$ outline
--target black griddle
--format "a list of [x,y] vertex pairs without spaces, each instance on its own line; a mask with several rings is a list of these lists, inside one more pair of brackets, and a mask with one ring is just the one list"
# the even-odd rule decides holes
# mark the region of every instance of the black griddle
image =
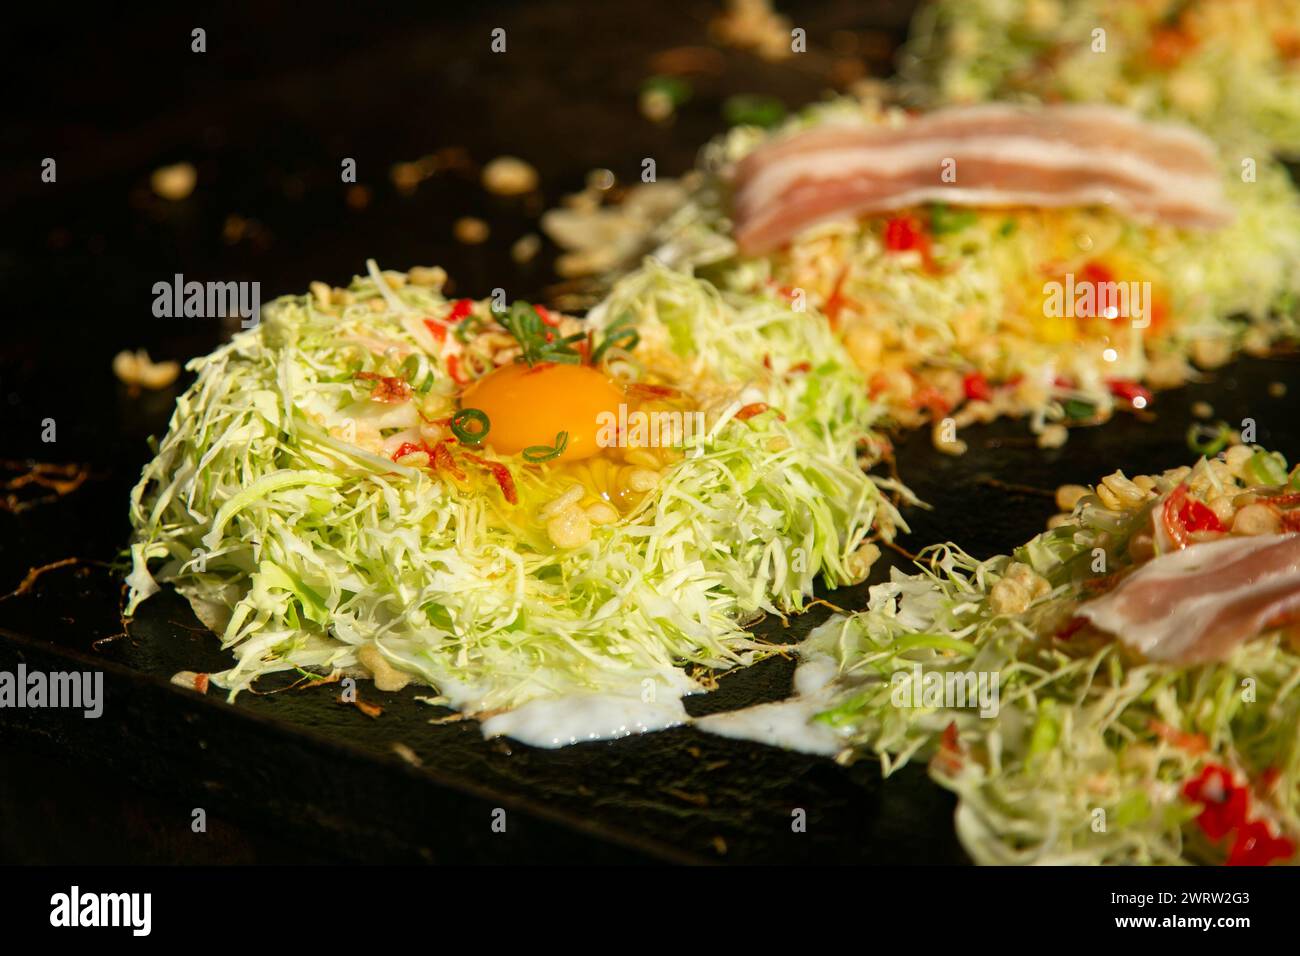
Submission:
[[[535,228],[537,208],[482,193],[471,166],[436,176],[403,196],[388,178],[391,164],[457,147],[475,164],[511,152],[538,166],[548,206],[599,166],[630,180],[651,156],[664,176],[688,169],[698,145],[721,129],[720,104],[732,92],[774,94],[794,106],[820,96],[835,65],[826,36],[877,76],[889,73],[888,50],[902,37],[911,4],[810,3],[794,17],[820,51],[773,66],[739,51],[717,50],[720,73],[694,77],[694,97],[671,127],[658,127],[636,114],[636,93],[663,49],[705,45],[712,4],[527,3],[332,19],[276,2],[209,18],[207,54],[189,53],[190,14],[120,26],[101,13],[80,39],[35,23],[7,63],[21,70],[42,57],[75,66],[49,79],[48,98],[5,120],[0,199],[7,228],[0,251],[7,330],[0,348],[1,452],[11,479],[35,461],[84,465],[87,478],[74,492],[0,518],[0,593],[18,586],[31,568],[74,557],[0,605],[0,668],[103,669],[108,703],[99,721],[52,710],[0,712],[0,862],[149,861],[961,863],[948,796],[912,766],[885,781],[869,761],[850,766],[684,729],[549,752],[481,736],[474,722],[430,724],[441,712],[416,701],[418,689],[382,696],[363,681],[361,697],[384,708],[378,719],[338,702],[336,686],[241,697],[235,706],[167,683],[176,670],[223,670],[229,662],[183,601],[168,590],[145,604],[125,633],[119,615],[127,494],[188,375],[167,393],[131,395],[113,379],[109,362],[120,347],[148,347],[156,359],[203,355],[226,335],[219,323],[151,317],[152,285],[182,271],[187,279],[260,280],[266,299],[319,278],[340,283],[374,257],[385,267],[440,263],[454,276],[456,294],[546,297],[555,249],[522,267],[509,258],[510,242]],[[1006,551],[1043,529],[1058,483],[1093,481],[1116,466],[1137,474],[1184,461],[1193,401],[1208,400],[1225,421],[1256,420],[1258,442],[1294,454],[1300,443],[1294,408],[1300,364],[1280,358],[1245,360],[1157,400],[1153,414],[1075,431],[1064,449],[1040,451],[1017,422],[962,432],[972,449],[961,459],[935,453],[925,434],[899,436],[898,470],[933,510],[908,508],[904,550],[952,539],[980,557]],[[787,696],[794,662],[780,657],[722,678],[718,692],[686,701],[694,715]],[[199,187],[190,199],[170,205],[149,195],[149,170],[184,158],[199,167]],[[829,613],[821,607],[788,623],[768,619],[756,633],[791,644]],[[455,244],[450,225],[463,214],[487,219],[494,235],[481,247]],[[370,202],[350,207],[337,173],[343,157],[355,158]],[[42,184],[32,171],[46,154],[59,157],[58,185]],[[861,606],[866,585],[822,595],[842,608]],[[508,54],[489,52],[490,29],[507,29]],[[907,559],[887,551],[868,584]],[[211,815],[207,834],[191,832],[194,807]],[[46,420],[54,420],[57,441],[41,441]],[[504,809],[505,833],[491,826]]]

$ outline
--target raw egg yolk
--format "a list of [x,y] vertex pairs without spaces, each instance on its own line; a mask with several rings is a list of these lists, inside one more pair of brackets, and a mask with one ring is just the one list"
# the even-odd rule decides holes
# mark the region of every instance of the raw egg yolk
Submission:
[[491,427],[484,443],[501,455],[517,455],[529,446],[555,446],[559,432],[567,432],[568,438],[564,453],[557,460],[573,461],[588,458],[602,451],[597,439],[602,423],[601,414],[608,412],[617,421],[619,405],[626,400],[623,391],[596,369],[584,365],[540,363],[532,367],[515,362],[496,369],[470,385],[461,396],[462,407],[479,409],[487,415]]

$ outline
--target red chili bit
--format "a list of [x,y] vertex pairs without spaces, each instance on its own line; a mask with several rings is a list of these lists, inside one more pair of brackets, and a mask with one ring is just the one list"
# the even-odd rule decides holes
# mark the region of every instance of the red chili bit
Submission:
[[906,215],[888,219],[885,224],[884,235],[884,244],[886,249],[892,252],[899,252],[916,250],[926,254],[929,243],[921,221],[915,217]]
[[990,401],[992,397],[992,389],[986,377],[981,373],[973,371],[966,374],[963,379],[963,392],[968,400]]
[[805,361],[792,365],[786,374],[792,374],[807,373],[811,371],[812,367],[811,362]]
[[1209,741],[1203,734],[1189,733],[1165,723],[1157,719],[1151,718],[1148,723],[1149,729],[1162,739],[1192,754],[1198,754],[1205,753],[1209,748]]
[[1238,829],[1225,864],[1232,866],[1268,866],[1272,861],[1290,859],[1295,853],[1295,843],[1286,837],[1274,837],[1264,821],[1258,820],[1245,824]]
[[1196,819],[1203,832],[1212,840],[1218,840],[1245,823],[1249,809],[1249,794],[1246,788],[1235,785],[1231,772],[1225,767],[1214,764],[1207,764],[1198,777],[1185,783],[1182,796],[1190,802],[1202,805],[1203,809]]
[[841,291],[848,272],[848,267],[844,266],[839,272],[831,292],[826,301],[823,311],[833,328],[838,325],[840,313],[847,301]]
[[432,452],[432,460],[435,468],[446,471],[459,480],[464,480],[466,476],[465,472],[459,468],[447,445],[455,439],[447,439],[435,446]]
[[943,418],[950,409],[947,400],[943,394],[936,386],[926,384],[922,386],[914,392],[910,402],[912,408],[926,408],[936,420]]
[[1081,280],[1094,284],[1109,283],[1114,281],[1115,277],[1112,270],[1100,262],[1094,260],[1087,263],[1082,270]]
[[466,453],[464,457],[488,469],[500,488],[507,502],[511,504],[517,504],[518,498],[512,474],[506,465],[485,459],[475,455]]
[[679,390],[669,386],[639,383],[634,383],[628,386],[627,390],[635,395],[656,398],[680,396]]
[[1136,399],[1141,398],[1143,408],[1149,407],[1154,399],[1150,390],[1135,381],[1122,379],[1111,379],[1106,382],[1111,394],[1136,406]]
[[425,443],[404,442],[391,454],[391,459],[395,462],[408,455],[418,452],[423,452],[432,456],[432,452]]
[[933,759],[934,767],[945,774],[954,775],[961,771],[964,763],[964,753],[955,721],[949,723],[941,735],[939,747]]
[[445,342],[447,333],[447,326],[431,318],[424,318],[424,324],[435,340],[440,345]]
[[468,384],[469,380],[463,376],[460,370],[459,360],[457,355],[448,355],[445,359],[447,370],[450,377],[458,384],[463,385]]
[[454,324],[459,322],[468,316],[472,311],[474,303],[472,299],[459,299],[454,302],[448,315],[445,321],[450,324]]
[[206,673],[197,673],[194,678],[194,689],[200,693],[206,694],[209,688],[209,675]]
[[734,417],[739,421],[744,421],[761,414],[769,410],[769,406],[765,403],[761,402],[747,404],[737,411]]
[[558,328],[560,324],[560,319],[554,315],[545,307],[541,305],[534,305],[533,308],[540,319],[542,323],[553,328]]
[[1075,616],[1053,636],[1058,640],[1070,640],[1075,634],[1090,622],[1087,618]]

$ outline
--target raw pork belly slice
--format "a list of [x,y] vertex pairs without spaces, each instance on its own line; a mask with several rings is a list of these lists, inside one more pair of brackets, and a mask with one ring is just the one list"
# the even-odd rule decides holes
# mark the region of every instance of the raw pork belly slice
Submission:
[[1199,663],[1225,658],[1238,644],[1300,612],[1300,534],[1291,533],[1229,538],[1201,543],[1158,556],[1127,577],[1110,593],[1081,605],[1076,613],[1097,627],[1109,632],[1151,660],[1181,664]]
[[[1206,229],[1223,225],[1232,217],[1223,195],[1221,172],[1213,147],[1203,135],[1176,125],[1149,122],[1119,108],[1097,105],[1063,105],[1033,108],[994,104],[946,109],[894,125],[825,124],[776,139],[747,155],[733,170],[734,234],[742,253],[753,255],[772,251],[811,225],[933,202],[972,206],[1109,206],[1143,221]],[[943,180],[944,169],[952,169],[951,183]]]

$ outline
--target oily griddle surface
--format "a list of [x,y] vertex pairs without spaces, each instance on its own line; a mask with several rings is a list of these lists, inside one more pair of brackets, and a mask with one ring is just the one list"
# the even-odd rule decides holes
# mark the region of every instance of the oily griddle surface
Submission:
[[[867,760],[851,767],[681,728],[640,738],[547,751],[482,738],[474,722],[434,725],[416,690],[381,696],[363,681],[361,697],[384,708],[376,719],[337,701],[337,686],[241,698],[232,706],[167,684],[176,670],[224,670],[230,660],[170,590],[145,604],[125,634],[119,618],[120,571],[108,566],[127,542],[126,495],[188,376],[166,393],[130,395],[111,377],[110,358],[120,347],[148,347],[156,359],[206,353],[225,335],[218,322],[152,319],[152,285],[182,271],[187,278],[261,281],[264,300],[317,278],[342,281],[373,255],[385,266],[442,263],[465,295],[545,295],[554,249],[522,267],[508,257],[510,241],[535,228],[536,208],[484,195],[470,170],[436,176],[405,196],[387,178],[390,165],[459,146],[477,163],[510,151],[537,166],[548,206],[597,165],[630,179],[651,156],[664,176],[687,169],[698,144],[720,129],[719,104],[731,92],[770,92],[795,105],[818,96],[836,59],[815,42],[841,28],[856,31],[860,62],[879,75],[908,15],[907,5],[814,3],[796,19],[814,38],[808,55],[777,65],[723,50],[721,72],[695,78],[695,97],[672,127],[657,127],[635,114],[636,90],[664,48],[706,43],[709,4],[622,5],[533,3],[458,10],[433,22],[417,8],[356,24],[306,23],[290,5],[210,22],[206,59],[187,53],[188,21],[163,19],[125,31],[105,18],[80,41],[50,32],[11,62],[54,54],[78,61],[78,73],[51,79],[56,109],[28,106],[4,130],[16,165],[0,181],[8,231],[0,257],[9,320],[0,358],[6,479],[25,473],[29,460],[84,465],[85,482],[65,496],[27,484],[13,500],[53,499],[0,517],[0,592],[17,586],[32,567],[73,558],[0,605],[0,668],[104,669],[108,702],[99,721],[55,711],[7,711],[0,723],[0,746],[55,759],[106,789],[123,781],[180,813],[126,826],[134,838],[156,840],[149,860],[195,859],[187,808],[204,806],[235,829],[273,831],[289,845],[276,858],[383,861],[503,861],[960,862],[948,797],[913,766],[885,781]],[[980,557],[1007,550],[1042,529],[1058,482],[1090,482],[1119,466],[1132,474],[1184,462],[1191,401],[1207,398],[1225,420],[1256,419],[1259,442],[1292,452],[1298,447],[1292,399],[1270,397],[1270,381],[1300,382],[1292,361],[1250,359],[1158,401],[1154,421],[1123,417],[1102,428],[1079,430],[1062,450],[1039,451],[1016,422],[963,433],[972,450],[962,459],[935,454],[924,434],[900,438],[898,469],[933,510],[908,509],[907,549],[952,539]],[[787,695],[794,663],[777,658],[723,678],[716,693],[687,701],[696,715]],[[52,812],[34,814],[13,779],[0,785],[0,806],[37,860],[53,842]],[[196,163],[200,185],[191,199],[170,205],[148,194],[148,171],[179,159]],[[788,625],[769,619],[755,630],[777,641],[794,642],[828,613],[822,607]],[[471,213],[490,222],[493,239],[473,248],[451,240],[452,222]],[[340,157],[355,157],[368,203],[349,206],[337,174]],[[42,188],[17,166],[56,151],[60,185]],[[485,37],[495,25],[508,29],[509,54],[490,55]],[[826,596],[847,609],[862,604],[864,586]],[[871,581],[903,558],[888,552]],[[495,810],[506,810],[506,832],[492,830]],[[41,441],[45,421],[55,421],[57,441]],[[43,795],[45,811],[68,794]]]

